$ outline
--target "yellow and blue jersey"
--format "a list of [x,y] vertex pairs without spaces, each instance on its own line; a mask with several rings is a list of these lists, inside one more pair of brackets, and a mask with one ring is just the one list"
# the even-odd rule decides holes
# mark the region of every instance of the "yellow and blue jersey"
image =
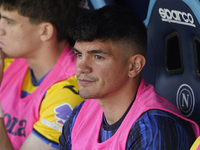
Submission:
[[[62,81],[60,81],[51,86],[45,93],[42,100],[40,107],[39,112],[40,119],[34,124],[32,133],[34,134],[45,142],[48,143],[52,143],[53,147],[57,148],[58,142],[59,137],[61,133],[63,124],[68,118],[72,111],[74,107],[84,100],[79,96],[78,91],[78,86],[77,82],[76,75],[74,75],[67,79]],[[28,96],[35,91],[42,82],[46,75],[36,82],[33,73],[31,69],[28,69],[24,78],[21,91],[21,97],[24,98]],[[5,63],[5,69],[13,62],[6,58]]]

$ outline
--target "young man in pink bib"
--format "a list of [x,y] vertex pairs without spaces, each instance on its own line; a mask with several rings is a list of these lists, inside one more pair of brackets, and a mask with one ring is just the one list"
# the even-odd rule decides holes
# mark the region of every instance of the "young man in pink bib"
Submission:
[[140,149],[151,150],[159,149],[166,150],[178,150],[189,149],[197,136],[199,135],[199,129],[197,124],[183,116],[175,106],[155,92],[153,86],[145,82],[141,75],[142,68],[145,64],[145,57],[147,42],[147,36],[146,29],[142,22],[130,10],[124,9],[118,6],[106,6],[78,20],[76,24],[71,31],[72,36],[76,41],[74,47],[74,51],[77,56],[76,68],[80,96],[87,100],[74,109],[68,120],[63,127],[63,130],[59,140],[59,149],[62,150],[127,150],[142,150]]
[[[63,124],[68,118],[74,107],[84,100],[78,93],[78,86],[76,76],[76,57],[71,46],[67,31],[72,22],[77,18],[78,2],[74,0],[1,0],[0,15],[1,13],[0,26],[0,78],[2,78],[0,89],[0,100],[2,108],[0,111],[0,149],[7,150],[47,150],[58,149],[58,140],[61,133]],[[8,61],[8,58],[14,58],[14,61]],[[4,57],[6,58],[4,67]]]

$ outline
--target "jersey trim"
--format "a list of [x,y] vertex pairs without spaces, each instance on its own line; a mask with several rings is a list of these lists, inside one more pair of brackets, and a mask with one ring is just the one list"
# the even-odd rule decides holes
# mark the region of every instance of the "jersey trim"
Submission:
[[30,69],[31,79],[33,85],[35,86],[39,86],[40,84],[47,75],[49,72],[46,73],[42,78],[37,81],[35,79],[34,74],[32,69]]
[[[65,123],[63,126],[62,133],[60,137],[59,140],[59,150],[63,150],[68,149],[66,150],[71,150],[71,135],[74,124],[78,114],[82,107],[85,102],[84,100],[83,102],[82,102],[77,106],[74,108],[69,118]],[[62,136],[63,133],[64,135],[67,134],[68,136],[66,138],[62,138],[65,136]]]
[[51,147],[57,148],[58,150],[58,143],[54,141],[48,139],[37,131],[38,130],[33,129],[32,132],[34,135],[35,135],[47,144],[51,143]]

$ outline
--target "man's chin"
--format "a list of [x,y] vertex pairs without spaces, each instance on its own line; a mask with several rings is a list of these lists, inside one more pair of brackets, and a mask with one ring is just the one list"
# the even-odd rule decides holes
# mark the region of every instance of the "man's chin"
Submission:
[[87,99],[96,99],[96,95],[95,97],[93,94],[86,92],[80,92],[79,90],[79,94],[82,98]]

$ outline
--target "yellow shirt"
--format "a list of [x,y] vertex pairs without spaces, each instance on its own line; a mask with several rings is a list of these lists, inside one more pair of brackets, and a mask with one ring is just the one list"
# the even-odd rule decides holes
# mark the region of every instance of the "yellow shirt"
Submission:
[[[76,75],[73,76],[65,80],[58,82],[49,88],[46,92],[43,99],[41,104],[39,113],[40,117],[40,119],[34,124],[32,133],[33,133],[45,142],[47,143],[51,143],[56,147],[59,142],[59,137],[61,133],[62,127],[64,123],[68,118],[74,107],[78,105],[81,102],[85,100],[79,96],[78,91],[78,87]],[[22,87],[22,97],[24,92],[26,97],[29,94],[34,92],[42,81],[42,79],[36,84],[33,80],[33,75],[32,75],[30,70],[28,70],[25,76]],[[10,65],[13,60],[7,59],[5,59],[5,70]]]

